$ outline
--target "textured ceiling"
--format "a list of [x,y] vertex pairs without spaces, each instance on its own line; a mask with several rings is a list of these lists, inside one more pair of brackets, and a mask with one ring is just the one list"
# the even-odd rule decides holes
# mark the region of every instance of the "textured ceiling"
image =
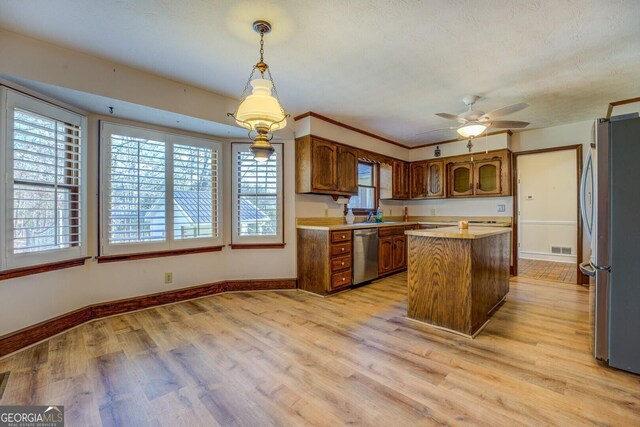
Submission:
[[275,30],[266,37],[265,60],[270,64],[285,109],[294,114],[312,111],[412,146],[455,137],[454,131],[416,135],[452,123],[433,115],[437,112],[461,113],[465,108],[460,99],[467,94],[483,95],[476,108],[487,111],[524,100],[532,106],[508,118],[532,122],[530,128],[551,126],[602,117],[610,101],[640,96],[640,1],[484,0],[469,1],[429,0],[418,1],[331,0],[239,1],[123,0],[4,0],[0,2],[0,27],[76,49],[237,98],[252,66],[257,60],[258,37],[250,28],[254,19],[270,19]]

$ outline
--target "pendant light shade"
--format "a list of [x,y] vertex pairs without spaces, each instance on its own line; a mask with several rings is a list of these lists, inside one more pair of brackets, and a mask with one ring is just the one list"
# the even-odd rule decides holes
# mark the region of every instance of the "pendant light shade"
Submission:
[[252,89],[252,94],[246,97],[239,106],[235,115],[236,123],[240,126],[250,130],[254,130],[260,127],[265,127],[272,132],[286,127],[286,117],[278,100],[272,94],[273,85],[270,80],[264,79],[255,79],[250,82]]
[[[238,125],[248,130],[248,136],[254,143],[250,147],[256,161],[268,161],[274,150],[269,141],[273,138],[273,132],[286,127],[289,115],[285,113],[280,103],[277,92],[269,67],[264,61],[264,34],[271,32],[271,25],[265,21],[256,21],[253,25],[254,30],[260,34],[260,60],[253,67],[246,86],[241,96],[241,100],[235,112],[227,115],[234,118]],[[252,79],[257,69],[260,73],[260,78]],[[250,84],[252,93],[247,96],[246,91]]]

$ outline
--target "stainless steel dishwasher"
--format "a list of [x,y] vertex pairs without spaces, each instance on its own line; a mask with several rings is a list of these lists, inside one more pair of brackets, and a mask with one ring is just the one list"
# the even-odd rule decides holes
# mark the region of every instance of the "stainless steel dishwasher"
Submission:
[[352,284],[358,284],[378,278],[378,231],[375,227],[368,229],[362,229],[354,230],[353,253],[353,277]]

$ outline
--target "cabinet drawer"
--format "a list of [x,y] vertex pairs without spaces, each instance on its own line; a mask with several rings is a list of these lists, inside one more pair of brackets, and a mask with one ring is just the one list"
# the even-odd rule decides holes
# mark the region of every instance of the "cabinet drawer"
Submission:
[[351,234],[352,234],[350,230],[347,230],[343,231],[332,231],[331,234],[331,242],[337,242],[350,241],[351,239]]
[[332,275],[331,286],[332,289],[342,288],[351,284],[351,269],[343,272],[336,273]]
[[379,230],[379,235],[380,237],[397,235],[404,235],[405,227],[406,226],[394,226],[392,227],[380,227]]
[[331,246],[330,253],[331,251],[331,256],[346,255],[351,253],[351,243],[349,240],[348,242],[336,244],[332,244]]
[[331,268],[332,272],[336,272],[341,270],[350,269],[351,267],[352,262],[351,260],[351,256],[340,256],[342,257],[333,258],[331,261]]

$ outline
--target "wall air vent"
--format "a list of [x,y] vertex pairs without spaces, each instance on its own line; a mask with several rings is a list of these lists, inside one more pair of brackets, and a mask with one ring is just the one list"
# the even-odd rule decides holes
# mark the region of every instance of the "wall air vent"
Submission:
[[551,252],[552,254],[571,255],[572,253],[572,249],[571,247],[551,246]]

